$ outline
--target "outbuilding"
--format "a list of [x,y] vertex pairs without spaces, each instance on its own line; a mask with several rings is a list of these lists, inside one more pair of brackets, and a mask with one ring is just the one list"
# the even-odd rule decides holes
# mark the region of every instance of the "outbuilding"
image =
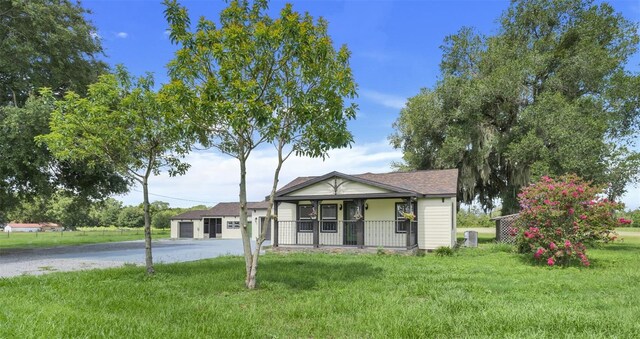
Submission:
[[[189,211],[175,216],[171,218],[171,238],[175,239],[180,238],[204,239],[209,238],[232,239],[241,239],[239,210],[240,212],[240,204],[236,202],[222,202],[207,210],[197,210]],[[268,203],[264,201],[262,202],[249,202],[247,221],[250,226],[249,230],[252,237],[256,238],[263,226],[268,227],[265,219]],[[269,227],[267,231],[267,240],[270,240],[272,227]]]

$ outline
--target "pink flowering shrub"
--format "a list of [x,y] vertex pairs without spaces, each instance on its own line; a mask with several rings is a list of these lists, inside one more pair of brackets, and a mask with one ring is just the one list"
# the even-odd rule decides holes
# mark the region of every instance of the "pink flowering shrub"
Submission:
[[518,221],[519,229],[513,230],[517,235],[517,244],[521,253],[531,254],[533,258],[550,266],[560,265],[565,266],[578,263],[588,267],[590,263],[586,253],[587,247],[600,242],[608,242],[616,239],[616,235],[613,229],[627,223],[627,219],[616,218],[615,213],[623,209],[623,205],[606,199],[602,195],[602,188],[592,186],[575,175],[566,175],[555,180],[545,176],[537,183],[524,188],[518,196],[521,208]]

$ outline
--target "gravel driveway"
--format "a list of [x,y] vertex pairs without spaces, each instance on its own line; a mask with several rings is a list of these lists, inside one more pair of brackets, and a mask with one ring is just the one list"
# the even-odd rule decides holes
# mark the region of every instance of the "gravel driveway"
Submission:
[[[119,242],[72,246],[18,250],[0,250],[0,277],[9,277],[26,274],[36,275],[54,272],[114,267],[118,267],[127,264],[135,264],[144,265],[144,240],[135,241]],[[219,239],[195,240],[188,239],[168,240],[153,241],[153,255],[154,263],[168,263],[192,261],[226,255],[243,255],[242,242],[238,239],[223,240]],[[266,241],[263,245],[270,245]],[[255,241],[251,244],[255,247]]]

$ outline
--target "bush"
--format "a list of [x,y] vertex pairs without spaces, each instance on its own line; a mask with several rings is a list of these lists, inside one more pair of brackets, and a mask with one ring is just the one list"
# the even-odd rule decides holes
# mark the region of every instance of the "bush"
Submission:
[[152,227],[160,229],[169,228],[170,226],[171,219],[169,219],[175,215],[175,213],[170,210],[165,210],[163,211],[159,211],[155,212],[152,216],[151,225]]
[[437,248],[434,250],[435,255],[438,256],[444,257],[445,256],[453,256],[454,252],[454,249],[451,248],[446,246],[442,246]]
[[519,216],[519,224],[522,229],[512,229],[517,235],[517,244],[520,252],[530,254],[537,260],[545,263],[550,266],[558,265],[565,266],[575,263],[580,263],[585,266],[590,266],[586,253],[587,247],[596,243],[614,241],[616,237],[613,229],[629,221],[623,218],[616,219],[615,213],[623,209],[623,205],[608,200],[602,197],[603,188],[593,186],[574,175],[567,175],[555,180],[545,176],[537,183],[523,189],[518,196],[521,208]]
[[625,219],[625,223],[619,227],[637,227],[640,223],[640,208],[638,208],[638,209],[621,213],[619,215],[620,218]]
[[118,216],[118,222],[119,226],[124,227],[132,227],[130,228],[139,227],[144,227],[144,212],[140,208],[132,206],[128,206],[121,209]]

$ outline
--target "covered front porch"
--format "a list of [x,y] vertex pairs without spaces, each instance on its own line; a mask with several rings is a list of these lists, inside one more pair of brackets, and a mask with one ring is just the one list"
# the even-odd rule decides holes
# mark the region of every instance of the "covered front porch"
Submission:
[[386,220],[352,220],[332,222],[325,222],[301,220],[293,221],[277,221],[275,229],[274,246],[302,246],[319,247],[323,246],[338,247],[377,248],[402,248],[411,249],[417,246],[417,222]]
[[277,202],[277,213],[278,217],[274,224],[273,246],[314,247],[386,248],[393,249],[412,249],[418,245],[418,223],[416,219],[411,220],[404,217],[409,214],[415,216],[415,197],[387,197],[352,199],[341,199],[339,195],[325,200],[286,200]]

